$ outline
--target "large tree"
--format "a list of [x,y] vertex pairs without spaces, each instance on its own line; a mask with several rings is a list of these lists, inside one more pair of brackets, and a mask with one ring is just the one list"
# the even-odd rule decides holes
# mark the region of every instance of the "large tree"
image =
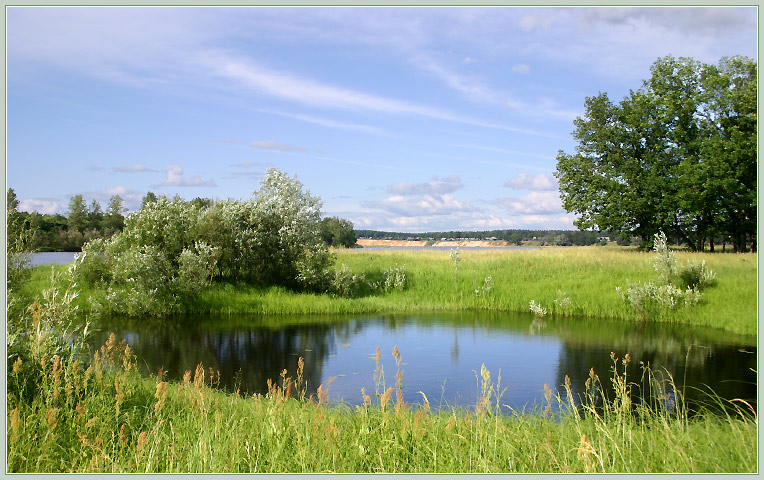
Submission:
[[575,224],[582,229],[594,229],[638,235],[647,243],[660,229],[698,251],[716,236],[729,237],[738,249],[744,249],[747,240],[755,243],[756,138],[756,65],[752,60],[743,58],[723,59],[718,67],[701,63],[689,58],[664,57],[655,62],[651,69],[652,75],[638,91],[632,91],[619,103],[612,102],[604,92],[585,100],[585,116],[575,119],[573,136],[578,142],[575,155],[559,151],[557,170],[563,204],[566,210],[580,215]]

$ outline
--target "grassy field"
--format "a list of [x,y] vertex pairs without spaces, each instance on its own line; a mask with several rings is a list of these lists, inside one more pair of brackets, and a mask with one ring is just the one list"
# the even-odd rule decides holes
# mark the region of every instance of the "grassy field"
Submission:
[[[188,306],[192,311],[202,313],[322,314],[329,313],[405,313],[466,310],[529,311],[529,302],[533,300],[551,312],[562,313],[554,302],[561,290],[570,299],[570,315],[633,320],[637,314],[622,298],[616,287],[625,287],[627,282],[654,280],[653,254],[634,250],[606,247],[567,247],[525,250],[461,250],[457,272],[449,251],[367,249],[360,251],[336,250],[336,266],[347,265],[353,272],[365,274],[367,280],[378,281],[386,267],[405,266],[407,284],[403,291],[362,293],[356,298],[333,297],[329,295],[297,294],[278,288],[261,288],[228,284],[213,286]],[[678,263],[704,260],[710,269],[716,273],[716,285],[705,290],[702,302],[691,308],[682,308],[657,316],[654,320],[717,327],[744,334],[757,334],[757,259],[756,254],[709,254],[676,252]],[[492,277],[493,288],[489,293],[478,296],[474,291],[484,284],[486,277]]]
[[[327,404],[323,385],[317,398],[305,398],[299,368],[293,380],[285,374],[264,396],[244,397],[215,390],[215,372],[206,372],[202,364],[176,384],[139,376],[129,348],[111,339],[97,354],[88,368],[53,356],[33,365],[16,361],[8,373],[8,401],[7,466],[9,472],[97,472],[101,473],[198,472],[580,472],[755,472],[757,468],[757,421],[744,404],[729,409],[728,417],[708,413],[687,417],[681,408],[669,411],[657,400],[632,405],[626,392],[632,384],[617,372],[621,366],[616,359],[613,373],[617,386],[615,396],[598,409],[584,399],[579,410],[553,413],[551,408],[531,414],[494,415],[501,400],[498,384],[492,382],[489,371],[482,371],[481,396],[472,408],[431,411],[425,397],[419,405],[403,404],[392,387],[380,395],[371,395],[358,407]],[[547,390],[547,407],[571,401],[570,389],[565,385],[561,392]]]

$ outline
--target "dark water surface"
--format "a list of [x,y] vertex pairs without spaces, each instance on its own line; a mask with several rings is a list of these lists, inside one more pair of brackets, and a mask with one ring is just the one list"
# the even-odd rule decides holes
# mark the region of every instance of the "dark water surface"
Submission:
[[614,321],[550,318],[541,321],[525,314],[471,312],[455,314],[327,317],[268,317],[236,316],[187,318],[172,320],[112,320],[99,325],[92,344],[102,346],[111,331],[129,343],[145,373],[155,373],[160,366],[172,380],[181,378],[186,370],[193,371],[199,363],[221,373],[220,388],[250,393],[265,392],[267,379],[278,379],[284,368],[294,377],[299,356],[304,357],[309,392],[336,376],[329,389],[330,400],[357,404],[362,401],[361,387],[374,394],[375,351],[379,345],[386,386],[395,386],[396,365],[392,353],[396,345],[402,354],[404,397],[407,402],[422,403],[421,390],[433,405],[474,405],[478,396],[481,365],[485,364],[495,384],[501,374],[502,403],[518,410],[544,404],[544,384],[562,392],[566,374],[570,377],[574,392],[582,392],[591,368],[606,384],[612,373],[611,351],[618,359],[630,354],[629,380],[639,383],[642,373],[639,362],[647,363],[658,376],[670,374],[689,402],[707,398],[696,391],[711,389],[722,398],[756,400],[756,338],[709,329],[650,323],[643,325]]

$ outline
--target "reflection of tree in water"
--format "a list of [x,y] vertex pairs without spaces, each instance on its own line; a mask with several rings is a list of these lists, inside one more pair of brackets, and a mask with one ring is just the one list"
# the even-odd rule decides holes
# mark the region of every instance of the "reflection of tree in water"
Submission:
[[[227,330],[204,329],[189,327],[142,328],[137,324],[132,324],[129,329],[110,328],[94,336],[93,345],[104,344],[109,332],[114,332],[118,339],[125,338],[133,350],[144,372],[154,374],[160,366],[166,373],[168,378],[176,380],[182,378],[185,371],[193,371],[200,362],[207,370],[220,371],[220,386],[230,391],[240,389],[242,393],[262,393],[267,390],[267,379],[280,380],[281,371],[288,369],[287,376],[295,377],[298,359],[301,355],[305,360],[304,378],[308,383],[308,393],[314,393],[320,384],[324,360],[332,353],[335,345],[335,326],[322,324],[288,326],[281,329],[259,328],[239,328]],[[340,329],[353,327],[345,324]]]
[[[667,381],[671,378],[679,391],[684,393],[688,406],[695,409],[699,402],[708,403],[709,388],[720,397],[726,399],[740,398],[756,402],[756,374],[751,370],[756,368],[755,347],[748,350],[755,353],[744,353],[740,347],[720,344],[714,345],[705,340],[701,342],[689,334],[683,337],[645,335],[635,330],[630,335],[606,342],[597,341],[585,342],[579,339],[564,342],[560,351],[557,381],[561,386],[566,375],[570,376],[573,390],[576,395],[584,391],[584,385],[592,367],[610,393],[613,362],[609,356],[612,351],[619,360],[618,373],[623,374],[623,357],[628,353],[632,359],[627,371],[628,381],[640,384],[644,395],[648,390],[647,384],[642,382],[642,365],[649,366],[657,379]],[[641,392],[635,388],[632,393],[635,398]]]

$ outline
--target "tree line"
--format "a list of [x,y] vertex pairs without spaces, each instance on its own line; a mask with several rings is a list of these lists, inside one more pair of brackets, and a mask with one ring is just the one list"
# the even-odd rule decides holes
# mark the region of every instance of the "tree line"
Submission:
[[[42,214],[38,212],[19,211],[19,202],[14,190],[9,188],[7,194],[8,225],[13,224],[28,231],[31,236],[26,247],[33,251],[80,251],[86,242],[97,239],[107,239],[124,229],[126,208],[123,200],[118,194],[110,198],[107,208],[103,210],[100,203],[94,199],[87,203],[82,194],[71,197],[66,214]],[[357,242],[352,222],[338,217],[326,217],[320,223],[320,236],[328,246],[341,247],[351,247]],[[213,199],[197,197],[187,203],[200,210],[212,208],[216,203]],[[154,204],[162,197],[150,191],[143,197],[141,209]],[[184,201],[177,197],[175,201]]]
[[722,58],[718,65],[710,65],[687,58],[676,58],[669,56],[658,60],[652,65],[650,78],[619,102],[614,102],[603,92],[585,99],[585,114],[574,121],[573,136],[578,143],[573,154],[558,152],[556,175],[558,179],[564,208],[578,216],[575,225],[582,229],[597,229],[639,236],[647,248],[657,232],[663,231],[672,242],[683,244],[696,251],[703,251],[707,243],[712,252],[719,242],[732,243],[735,251],[756,250],[757,138],[757,66],[755,61],[742,57]]
[[43,214],[36,212],[19,211],[19,202],[13,189],[9,188],[7,194],[7,203],[8,225],[12,220],[21,228],[27,229],[30,233],[29,248],[34,251],[79,251],[84,243],[90,240],[98,238],[108,238],[123,229],[125,217],[124,201],[119,195],[115,195],[110,198],[107,208],[103,210],[99,202],[94,199],[88,205],[82,195],[76,195],[70,198],[67,215],[57,214]]
[[510,229],[483,231],[443,231],[419,233],[391,232],[359,229],[354,232],[360,238],[400,240],[413,240],[436,241],[444,239],[466,239],[487,240],[492,239],[501,240],[519,246],[527,242],[534,242],[544,245],[577,246],[585,246],[600,243],[606,239],[616,242],[621,245],[630,245],[633,240],[630,235],[622,234],[611,234],[607,232],[574,230],[546,230]]

